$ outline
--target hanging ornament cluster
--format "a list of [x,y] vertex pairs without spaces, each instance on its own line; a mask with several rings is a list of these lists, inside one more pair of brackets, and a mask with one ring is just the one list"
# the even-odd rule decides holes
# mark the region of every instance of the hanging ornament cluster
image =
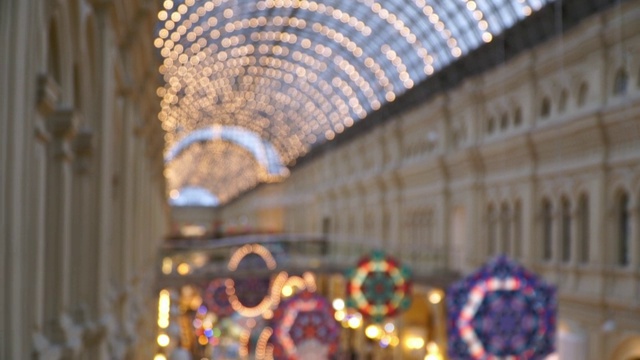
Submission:
[[219,319],[218,315],[213,312],[207,310],[207,306],[200,306],[196,312],[193,320],[194,334],[199,344],[203,346],[210,344],[214,346],[218,345],[221,333],[217,323]]
[[374,322],[382,322],[384,318],[391,317],[408,308],[411,302],[411,272],[408,267],[400,265],[398,261],[386,255],[381,251],[374,251],[360,259],[356,267],[351,269],[347,273],[347,306],[356,309]]
[[502,256],[494,259],[464,279],[450,286],[447,292],[448,324],[448,351],[450,359],[543,359],[554,351],[557,301],[555,288],[506,257]]
[[230,316],[234,311],[229,300],[226,283],[230,281],[230,279],[215,279],[209,282],[204,292],[203,300],[206,307],[210,312],[214,313],[219,317]]
[[340,326],[334,319],[334,311],[330,303],[322,296],[305,290],[282,302],[275,312],[273,317],[274,331],[270,340],[273,345],[273,357],[278,360],[317,359],[329,359],[337,353],[340,330]]

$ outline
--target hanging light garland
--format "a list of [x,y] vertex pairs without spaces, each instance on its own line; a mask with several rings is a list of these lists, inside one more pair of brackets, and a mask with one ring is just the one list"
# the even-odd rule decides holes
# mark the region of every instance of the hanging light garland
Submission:
[[206,287],[203,298],[205,305],[209,311],[214,313],[220,317],[231,315],[234,311],[228,296],[226,282],[231,280],[229,279],[213,279]]
[[[159,23],[154,45],[163,61],[158,70],[165,84],[157,89],[161,110],[158,115],[164,130],[167,150],[200,129],[213,125],[240,127],[272,144],[283,164],[292,164],[314,146],[333,139],[348,128],[457,59],[493,39],[498,34],[553,0],[528,1],[516,0],[405,1],[355,0],[351,1],[267,0],[243,2],[227,0],[165,0],[157,16]],[[204,151],[190,151],[167,164],[168,191],[178,191],[187,186],[206,188],[223,204],[259,183],[273,179],[259,172],[260,166],[251,153],[228,142],[219,141]]]
[[[271,281],[269,277],[257,278],[253,277],[244,279],[228,279],[225,281],[226,291],[232,308],[242,316],[251,317],[257,317],[265,314],[278,304],[280,297],[280,291],[286,280],[287,274],[282,272]],[[247,244],[237,249],[232,255],[227,266],[233,273],[240,268],[242,260],[251,254],[254,254],[263,260],[265,268],[272,270],[277,267],[277,263],[271,252],[265,246],[258,244]]]

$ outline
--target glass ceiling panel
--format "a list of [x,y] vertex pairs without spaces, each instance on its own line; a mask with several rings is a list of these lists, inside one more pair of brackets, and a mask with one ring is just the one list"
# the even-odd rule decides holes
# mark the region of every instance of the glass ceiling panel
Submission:
[[[165,0],[158,16],[159,21],[155,43],[163,62],[159,70],[166,84],[157,90],[162,109],[159,117],[165,129],[167,156],[173,148],[198,131],[216,125],[239,129],[260,139],[250,142],[268,144],[264,151],[281,164],[290,164],[318,144],[331,140],[355,123],[457,59],[480,46],[551,0],[357,0],[344,1],[274,0],[247,1],[230,0]],[[226,172],[225,179],[235,176],[255,179],[242,182],[247,189],[265,180],[259,173],[260,168],[281,171],[274,165],[264,165],[265,160],[240,141],[231,142],[230,149],[215,148],[221,157],[214,159],[208,154],[206,164],[215,162],[218,172]],[[221,185],[212,186],[184,178],[186,173],[205,180],[201,173],[209,172],[203,162],[194,158],[192,146],[186,146],[185,151],[172,155],[166,166],[183,169],[179,180],[169,178],[170,191],[186,184],[207,189],[223,203],[239,191],[223,191]],[[250,163],[260,164],[256,170]],[[245,170],[255,174],[245,176]],[[242,155],[254,158],[243,160]]]

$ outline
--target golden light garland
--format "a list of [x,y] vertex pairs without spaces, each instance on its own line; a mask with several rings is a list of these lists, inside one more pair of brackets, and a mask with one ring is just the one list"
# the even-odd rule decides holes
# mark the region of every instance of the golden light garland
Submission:
[[235,271],[241,261],[245,257],[250,254],[255,254],[259,256],[264,260],[266,265],[268,269],[272,270],[276,268],[277,264],[271,253],[267,248],[262,245],[258,244],[246,244],[235,251],[232,255],[229,261],[228,266],[229,271]]
[[238,298],[235,291],[235,282],[229,278],[226,283],[227,289],[227,294],[229,298],[229,301],[233,309],[239,314],[246,317],[256,317],[260,316],[270,309],[273,304],[270,294],[265,295],[259,304],[253,307],[248,307],[243,305]]
[[240,345],[238,353],[243,358],[248,356],[249,354],[249,343],[250,339],[251,331],[250,329],[246,329],[241,332],[239,339]]
[[[283,164],[290,164],[318,144],[331,140],[358,121],[446,65],[483,43],[492,41],[493,37],[518,19],[528,16],[549,1],[510,0],[500,4],[514,14],[513,19],[496,21],[495,4],[466,0],[454,0],[436,3],[426,0],[414,0],[407,6],[394,2],[357,0],[348,6],[343,2],[332,3],[304,0],[265,0],[254,2],[241,2],[234,0],[186,0],[182,2],[165,0],[158,16],[160,24],[154,44],[163,60],[159,70],[166,84],[157,89],[161,110],[158,116],[166,133],[165,140],[169,149],[194,131],[214,124],[244,128],[272,144]],[[177,191],[188,185],[206,188],[223,204],[259,183],[281,180],[267,174],[251,159],[252,153],[234,149],[234,144],[224,143],[216,145],[218,154],[194,154],[178,157],[167,163],[168,192]],[[220,169],[213,172],[206,167]]]
[[273,333],[273,329],[269,327],[265,327],[260,334],[257,342],[256,347],[255,355],[257,360],[262,360],[267,359],[267,347],[269,339]]
[[[229,301],[233,309],[241,315],[248,317],[253,317],[262,316],[273,307],[279,303],[280,299],[280,294],[282,287],[286,281],[288,276],[286,272],[281,272],[271,281],[270,288],[270,292],[263,298],[259,304],[253,307],[248,307],[242,304],[236,293],[235,282],[231,279],[225,280],[226,292],[229,297]],[[277,267],[276,261],[270,251],[262,245],[258,244],[247,244],[235,250],[229,261],[227,266],[230,271],[236,271],[241,261],[249,254],[255,254],[261,257],[264,261],[268,269],[272,270]]]

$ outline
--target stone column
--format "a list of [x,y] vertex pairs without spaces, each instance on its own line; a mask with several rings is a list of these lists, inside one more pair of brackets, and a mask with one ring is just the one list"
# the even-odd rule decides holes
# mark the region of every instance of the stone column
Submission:
[[402,238],[402,225],[401,202],[401,191],[399,185],[392,180],[387,182],[386,200],[389,217],[388,225],[389,223],[388,238],[384,239],[383,246],[389,253],[397,254],[399,250],[400,242]]
[[[39,54],[34,43],[41,39],[35,35],[41,29],[35,21],[38,5],[31,1],[12,2],[0,1],[0,45],[6,55],[0,59],[0,127],[0,234],[0,262],[3,268],[0,272],[0,283],[2,287],[0,300],[0,358],[21,359],[27,356],[31,338],[28,337],[30,324],[27,311],[33,310],[28,306],[34,299],[25,298],[25,284],[29,284],[29,273],[33,263],[33,250],[29,248],[30,209],[27,178],[30,165],[30,154],[34,142],[33,135],[35,70],[39,63]],[[34,31],[24,31],[30,28],[24,24],[30,24]]]
[[61,325],[58,321],[60,316],[69,310],[71,289],[70,290],[71,266],[72,261],[70,257],[71,235],[72,164],[73,154],[71,147],[71,140],[75,134],[76,128],[76,119],[74,111],[69,107],[61,106],[52,113],[46,121],[48,130],[52,136],[52,141],[49,145],[48,155],[50,165],[47,169],[47,239],[45,247],[45,290],[44,329],[46,334],[55,340],[63,340]]
[[32,284],[26,296],[32,300],[31,317],[32,321],[26,320],[33,327],[30,341],[36,355],[52,356],[59,353],[59,350],[52,346],[43,333],[45,324],[49,319],[45,319],[44,309],[46,301],[45,292],[46,257],[45,252],[45,245],[47,241],[47,187],[48,149],[51,144],[52,137],[47,127],[46,120],[54,111],[60,95],[60,90],[58,86],[49,76],[41,75],[37,81],[37,99],[38,113],[35,119],[35,140],[31,155],[32,159],[30,190],[30,203],[32,207],[32,220],[29,232],[29,246],[32,250],[33,265],[28,268],[29,275],[27,277]]
[[486,223],[487,245],[486,251],[487,259],[495,255],[500,252],[499,245],[499,221],[498,223],[499,215],[499,210],[494,206],[492,212],[486,214],[486,219],[487,219]]
[[511,216],[509,219],[509,256],[516,258],[519,252],[518,250],[519,244],[520,239],[516,238],[518,231],[515,226],[519,226],[518,211],[515,201],[511,210]]
[[640,244],[639,223],[638,225],[640,212],[638,208],[637,202],[630,201],[629,208],[630,233],[629,237],[630,241],[629,248],[630,255],[629,260],[630,267],[634,272],[638,273],[640,270]]
[[381,187],[376,186],[375,188],[377,192],[375,195],[374,208],[372,216],[373,216],[372,222],[373,226],[372,229],[367,229],[372,236],[369,240],[372,247],[377,248],[383,248],[383,239],[386,235],[385,222],[384,215],[385,217],[384,195],[380,188]]
[[[92,178],[91,159],[94,149],[93,143],[94,135],[91,127],[85,123],[81,125],[73,141],[74,161],[73,193],[72,230],[72,235],[70,256],[73,260],[73,269],[70,280],[71,292],[71,311],[74,319],[77,323],[76,333],[80,327],[83,332],[82,337],[85,354],[81,354],[76,359],[85,358],[90,351],[87,347],[91,341],[86,341],[92,338],[92,327],[90,310],[87,302],[88,298],[87,294],[93,291],[93,281],[87,275],[92,267],[92,262],[87,260],[93,250],[91,238],[93,214],[91,210],[93,199],[90,198],[92,194],[91,188]],[[68,320],[67,325],[75,326]]]
[[134,225],[132,244],[130,250],[132,254],[132,272],[135,274],[140,271],[142,260],[141,262],[140,246],[137,244],[143,240],[141,240],[143,236],[142,214],[144,210],[143,205],[144,200],[142,194],[146,179],[144,178],[143,163],[144,159],[142,155],[144,147],[144,140],[139,126],[136,130],[136,138],[134,144],[134,151],[137,155],[135,158],[134,178],[135,183],[131,185],[134,187],[133,221]]
[[[471,185],[470,190],[470,199],[468,199],[469,209],[467,218],[468,220],[466,234],[467,236],[465,249],[464,260],[462,265],[462,269],[465,273],[475,268],[477,264],[482,263],[484,253],[486,248],[484,239],[487,233],[486,230],[487,223],[486,218],[486,205],[484,199],[483,183],[481,181],[479,175],[475,175],[475,179]],[[429,233],[433,234],[431,228]],[[433,227],[433,220],[431,222]],[[433,243],[433,239],[430,241]]]
[[30,230],[30,234],[34,263],[31,269],[33,276],[29,277],[32,281],[30,296],[34,298],[33,318],[36,331],[43,331],[44,318],[43,309],[45,301],[44,293],[45,279],[44,281],[45,271],[44,267],[45,261],[46,225],[46,201],[47,197],[46,193],[47,183],[47,148],[52,139],[43,122],[38,119],[38,125],[36,128],[36,141],[34,145],[33,154],[31,191],[31,202],[33,206],[33,225]]
[[111,312],[109,266],[112,257],[111,250],[113,238],[112,221],[114,213],[112,205],[113,143],[115,80],[114,60],[117,54],[116,43],[111,25],[113,5],[112,0],[91,0],[96,16],[96,40],[95,83],[100,85],[96,87],[95,105],[91,114],[96,131],[95,172],[91,186],[91,211],[94,222],[91,232],[92,249],[87,249],[87,260],[91,265],[87,270],[90,289],[87,293],[89,306],[97,321],[96,341],[95,347],[90,350],[93,359],[108,359],[107,341],[115,329],[115,322]]
[[122,257],[122,274],[124,283],[131,282],[134,274],[132,269],[133,261],[133,253],[131,244],[135,242],[134,233],[134,228],[137,224],[134,221],[135,197],[135,141],[134,126],[135,116],[129,96],[125,97],[124,112],[124,117],[122,133],[123,138],[122,141],[123,148],[121,158],[119,159],[121,171],[121,185],[120,185],[122,200],[121,206],[119,210],[121,219],[122,230],[121,235],[124,244],[123,253],[119,255]]
[[518,208],[518,203],[514,201],[513,206],[511,213],[511,220],[509,224],[510,228],[510,251],[509,255],[514,258],[519,258],[521,251],[520,252],[521,240],[521,211],[521,204]]

